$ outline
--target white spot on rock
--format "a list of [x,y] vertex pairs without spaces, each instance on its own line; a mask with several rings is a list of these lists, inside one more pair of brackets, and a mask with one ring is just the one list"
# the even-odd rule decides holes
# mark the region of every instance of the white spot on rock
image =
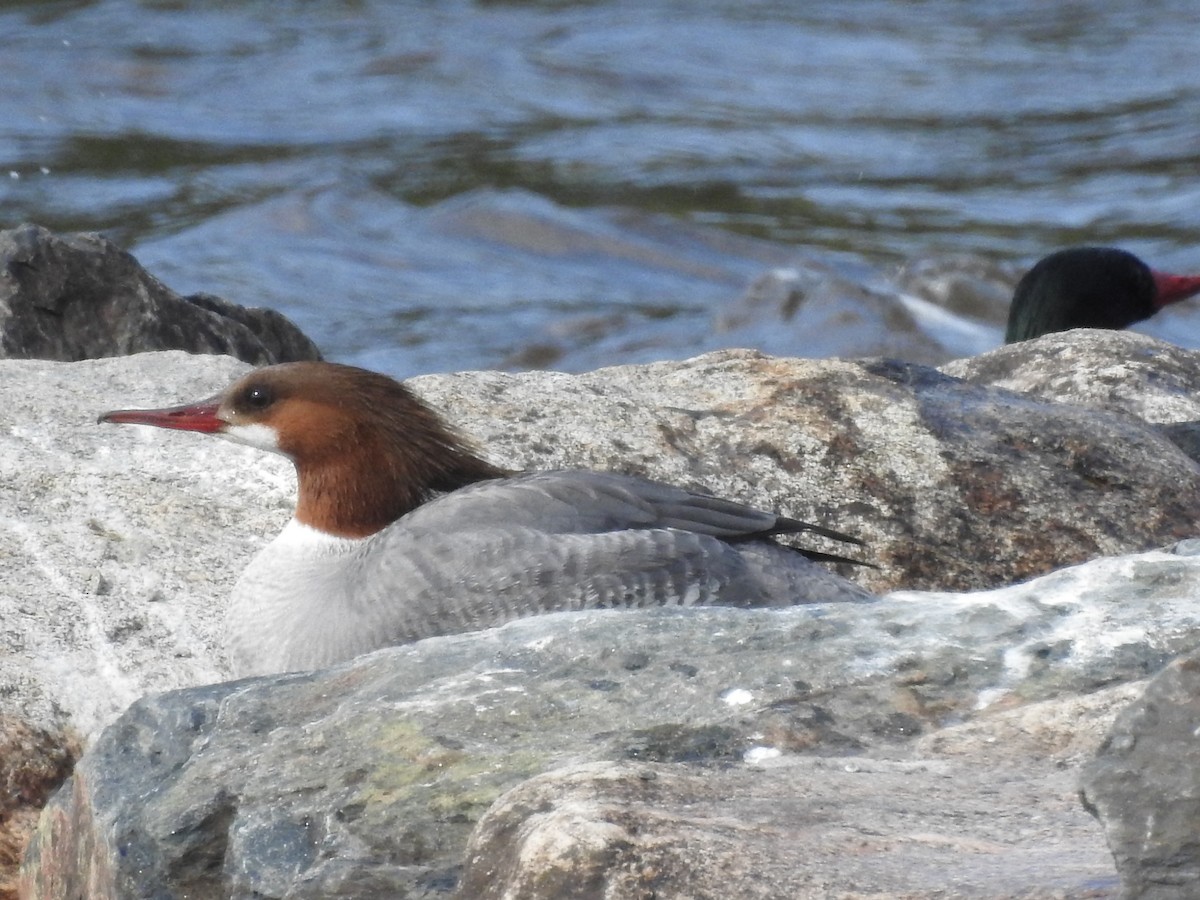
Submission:
[[744,689],[736,688],[730,690],[723,694],[721,699],[729,706],[739,706],[748,704],[753,701],[753,694],[749,691]]
[[782,753],[778,748],[763,746],[757,746],[751,748],[744,753],[743,758],[746,763],[753,764],[780,757]]

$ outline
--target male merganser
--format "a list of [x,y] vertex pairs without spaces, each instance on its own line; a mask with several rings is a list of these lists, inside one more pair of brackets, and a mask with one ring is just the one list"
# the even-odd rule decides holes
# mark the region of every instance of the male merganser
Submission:
[[1058,251],[1041,259],[1018,282],[1010,308],[1005,343],[1012,343],[1032,339],[1045,334],[1079,328],[1121,329],[1150,317],[1164,307],[1200,293],[1200,276],[1182,276],[1153,271],[1138,257],[1122,249],[1102,247],[1078,247]]
[[225,631],[230,664],[238,676],[323,667],[379,648],[441,634],[481,629],[542,612],[589,608],[716,604],[751,607],[871,599],[872,595],[812,561],[857,562],[840,556],[776,544],[774,536],[805,532],[859,545],[859,539],[819,526],[633,476],[582,471],[511,474],[483,460],[411,391],[387,376],[344,365],[301,361],[255,370],[212,399],[168,409],[108,411],[99,421],[140,424],[212,434],[284,455],[295,464],[300,492],[293,520],[250,564],[234,588]]

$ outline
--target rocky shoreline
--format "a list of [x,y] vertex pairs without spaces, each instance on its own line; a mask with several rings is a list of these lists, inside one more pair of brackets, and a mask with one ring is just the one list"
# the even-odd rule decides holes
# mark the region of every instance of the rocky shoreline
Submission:
[[581,466],[635,472],[749,501],[864,536],[878,569],[849,574],[882,596],[875,603],[759,612],[712,610],[563,614],[392,649],[322,672],[228,683],[217,643],[224,601],[243,564],[288,519],[293,485],[286,461],[204,437],[95,426],[97,411],[195,398],[220,389],[247,364],[178,350],[82,361],[0,360],[0,555],[9,562],[0,605],[0,771],[9,862],[0,890],[17,891],[13,858],[41,807],[84,747],[74,774],[43,813],[21,876],[20,896],[559,897],[567,884],[590,896],[1185,897],[1200,857],[1191,834],[1199,761],[1183,740],[1200,618],[1200,476],[1192,430],[1200,420],[1200,356],[1133,333],[1074,331],[934,368],[889,361],[776,359],[747,350],[583,374],[470,372],[413,379],[412,386],[506,467]]

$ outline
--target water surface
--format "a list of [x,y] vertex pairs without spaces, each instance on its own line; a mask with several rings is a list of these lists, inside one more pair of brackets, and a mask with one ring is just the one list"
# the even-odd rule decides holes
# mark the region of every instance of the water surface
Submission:
[[[1200,271],[1200,68],[1195,61],[1200,12],[1191,2],[1054,4],[1017,0],[972,4],[951,0],[831,0],[819,3],[725,2],[229,2],[210,5],[106,0],[90,3],[9,3],[0,8],[5,50],[0,56],[0,171],[5,227],[28,219],[57,229],[106,231],[177,291],[212,291],[242,304],[275,306],[295,319],[332,358],[368,364],[401,375],[466,368],[548,365],[567,369],[688,354],[733,342],[804,355],[879,351],[883,334],[929,336],[939,325],[898,296],[903,264],[951,254],[1013,274],[1050,249],[1076,243],[1118,243],[1166,269]],[[715,325],[756,276],[789,265],[829,277],[799,318],[722,331]],[[950,355],[997,344],[1004,303],[992,293],[974,310],[953,307]],[[1151,328],[1177,342],[1200,347],[1200,315],[1183,310]]]

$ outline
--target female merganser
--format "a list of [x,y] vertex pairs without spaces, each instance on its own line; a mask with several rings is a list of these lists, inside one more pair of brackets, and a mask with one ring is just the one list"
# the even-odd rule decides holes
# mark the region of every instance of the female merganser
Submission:
[[1165,306],[1200,293],[1200,276],[1181,276],[1154,271],[1136,256],[1122,249],[1102,247],[1080,247],[1061,250],[1042,258],[1018,282],[1010,308],[1005,343],[1012,343],[1032,339],[1045,334],[1079,328],[1121,329],[1150,317]]
[[299,361],[255,370],[212,399],[166,409],[108,411],[99,420],[208,433],[282,454],[296,465],[299,493],[293,520],[249,565],[234,589],[226,625],[228,659],[238,676],[323,667],[373,650],[436,635],[488,628],[516,618],[549,611],[593,608],[715,604],[752,607],[869,599],[872,595],[813,561],[857,562],[840,556],[777,544],[774,536],[805,532],[859,545],[863,542],[844,533],[634,476],[583,471],[511,474],[483,460],[411,391],[387,376],[340,364]]

